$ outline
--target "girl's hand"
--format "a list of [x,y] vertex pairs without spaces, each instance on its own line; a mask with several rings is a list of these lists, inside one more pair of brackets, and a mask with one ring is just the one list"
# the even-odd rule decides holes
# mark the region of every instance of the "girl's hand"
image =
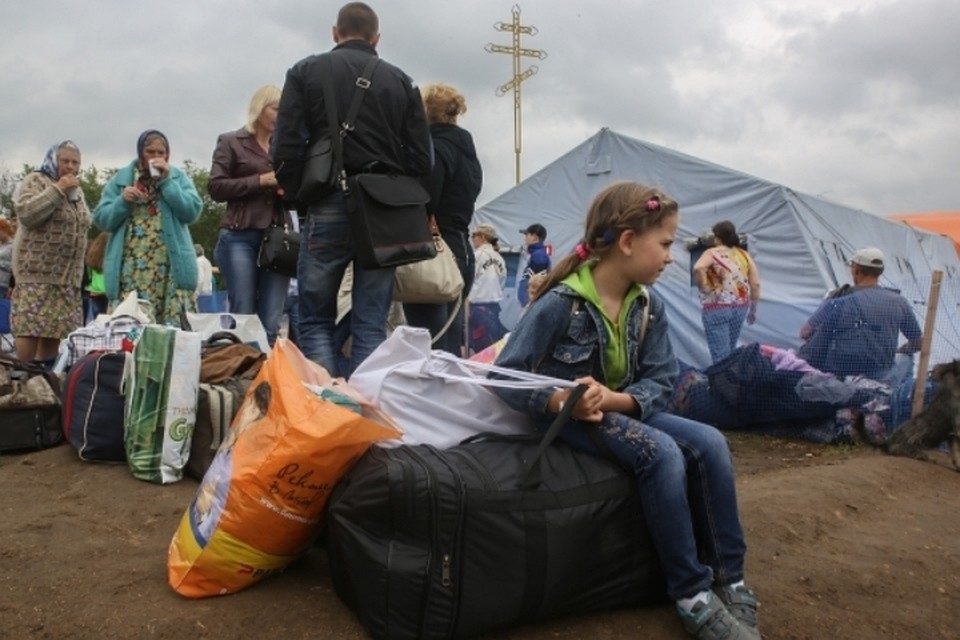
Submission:
[[[571,418],[586,422],[601,422],[603,415],[602,407],[606,396],[610,391],[591,377],[574,380],[580,384],[588,384],[588,388],[572,410]],[[557,414],[562,410],[564,404],[572,393],[572,389],[564,389],[556,391],[551,399],[551,406]]]

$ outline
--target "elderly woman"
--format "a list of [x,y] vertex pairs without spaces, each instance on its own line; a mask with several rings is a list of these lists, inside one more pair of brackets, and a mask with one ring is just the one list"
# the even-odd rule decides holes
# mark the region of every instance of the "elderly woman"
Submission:
[[135,290],[139,298],[151,302],[155,322],[179,326],[181,311],[195,311],[195,293],[198,277],[194,247],[188,226],[197,220],[202,210],[202,201],[191,179],[184,172],[169,164],[170,146],[165,135],[155,130],[147,130],[137,140],[137,158],[117,172],[108,182],[93,215],[96,225],[110,234],[103,266],[104,286],[112,307],[126,295]]
[[[474,252],[468,237],[468,229],[472,219],[476,200],[482,187],[482,171],[471,134],[457,124],[459,117],[467,111],[465,98],[456,88],[445,84],[435,84],[423,88],[422,97],[434,147],[435,157],[434,166],[426,185],[430,194],[428,212],[434,215],[441,235],[454,254],[464,281],[463,296],[468,296],[474,279]],[[404,313],[409,324],[429,329],[434,336],[438,333],[456,308],[456,303],[442,304],[403,304]],[[459,356],[463,355],[463,307],[457,313],[457,318],[435,346]]]
[[83,324],[81,294],[86,237],[90,224],[90,212],[84,200],[77,176],[81,162],[80,149],[71,141],[64,141],[51,147],[44,158],[40,170],[27,175],[16,191],[13,204],[18,223],[13,252],[13,274],[16,284],[12,296],[11,322],[17,357],[25,361],[38,361],[51,366],[58,352],[61,339]]
[[231,312],[258,315],[272,345],[277,335],[286,300],[290,278],[257,266],[257,259],[265,229],[273,223],[283,224],[283,210],[277,194],[277,181],[269,152],[271,140],[275,128],[281,89],[268,84],[258,89],[250,100],[246,125],[238,130],[220,135],[213,156],[208,191],[212,199],[228,204],[221,220],[219,236],[214,255],[225,281]]

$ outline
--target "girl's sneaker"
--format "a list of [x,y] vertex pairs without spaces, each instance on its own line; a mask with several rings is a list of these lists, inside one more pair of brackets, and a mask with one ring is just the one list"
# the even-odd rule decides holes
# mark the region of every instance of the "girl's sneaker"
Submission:
[[742,626],[750,628],[757,632],[759,638],[757,610],[759,606],[755,594],[745,586],[732,587],[728,586],[717,588],[716,593],[727,609],[731,614]]
[[706,603],[698,602],[689,612],[680,607],[676,608],[687,632],[699,640],[759,640],[759,635],[756,630],[742,624],[728,611],[719,597],[714,597],[712,593]]

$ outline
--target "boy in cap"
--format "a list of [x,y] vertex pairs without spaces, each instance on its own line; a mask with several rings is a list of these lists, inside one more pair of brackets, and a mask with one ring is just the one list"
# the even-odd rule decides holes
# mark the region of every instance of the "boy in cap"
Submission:
[[[863,375],[878,380],[885,380],[893,367],[895,354],[912,354],[920,349],[922,333],[909,302],[895,289],[879,286],[879,277],[884,272],[885,259],[881,249],[869,246],[856,252],[849,263],[854,286],[842,288],[831,293],[801,329],[800,337],[806,341],[797,354],[815,367],[838,376]],[[898,347],[900,333],[906,337],[907,341]]]
[[520,230],[524,235],[524,242],[528,256],[526,265],[517,288],[518,299],[522,307],[526,307],[529,303],[529,283],[532,276],[547,272],[551,267],[550,257],[544,245],[547,234],[547,230],[543,225],[536,223]]

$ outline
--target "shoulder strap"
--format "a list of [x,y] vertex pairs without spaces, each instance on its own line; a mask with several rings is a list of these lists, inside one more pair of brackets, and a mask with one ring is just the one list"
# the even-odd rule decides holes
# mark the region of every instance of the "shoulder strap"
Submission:
[[346,117],[341,123],[337,119],[335,97],[332,82],[332,65],[331,56],[325,56],[327,68],[321,79],[324,93],[330,135],[333,148],[334,164],[334,170],[341,185],[341,189],[346,192],[346,176],[343,164],[343,154],[342,141],[350,131],[354,130],[354,122],[364,97],[372,84],[372,78],[380,61],[379,56],[371,56],[360,75],[356,80],[353,95]]
[[644,288],[640,297],[643,305],[642,316],[638,333],[638,345],[642,347],[649,324],[651,312],[650,310],[651,304],[651,300],[648,291]]
[[330,54],[325,54],[323,57],[326,67],[321,75],[321,84],[323,91],[326,115],[328,120],[329,134],[333,148],[335,164],[338,163],[342,150],[339,142],[337,109],[335,92],[332,82],[332,74],[333,68]]
[[366,64],[361,74],[355,81],[355,87],[351,102],[346,116],[342,124],[343,135],[350,131],[354,130],[354,121],[358,113],[360,106],[367,91],[372,86],[372,79],[380,60],[378,56],[372,56]]

